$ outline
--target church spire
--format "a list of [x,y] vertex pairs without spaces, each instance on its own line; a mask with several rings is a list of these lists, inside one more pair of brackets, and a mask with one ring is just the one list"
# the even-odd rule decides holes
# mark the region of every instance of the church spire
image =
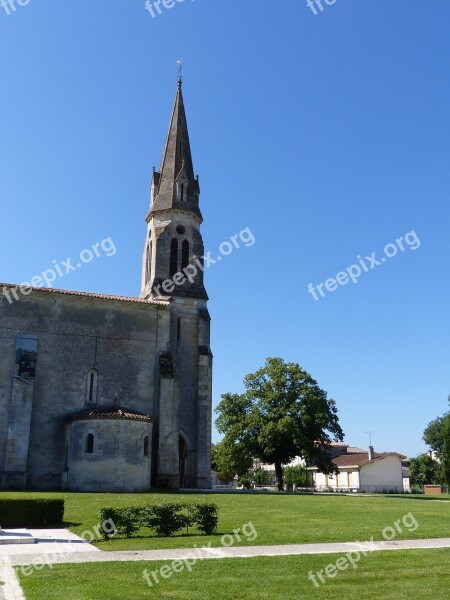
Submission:
[[183,97],[181,73],[180,72],[177,87],[177,91],[165,146],[159,171],[154,171],[152,185],[152,201],[149,216],[158,212],[176,209],[192,213],[202,221],[202,217],[199,207],[199,197],[200,193],[198,179],[195,178],[190,145],[188,129]]
[[[146,298],[165,295],[203,300],[208,298],[203,281],[203,265],[204,247],[200,229],[203,220],[199,206],[200,187],[198,179],[194,175],[186,117],[183,98],[181,76],[179,76],[175,101],[161,163],[160,170],[154,169],[151,188],[151,207],[146,219],[147,223],[147,233],[143,258],[141,297]],[[178,274],[177,283],[172,281]]]

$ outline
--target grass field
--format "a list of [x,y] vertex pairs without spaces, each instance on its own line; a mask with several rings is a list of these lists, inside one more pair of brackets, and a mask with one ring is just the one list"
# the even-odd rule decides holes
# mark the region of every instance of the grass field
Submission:
[[143,577],[143,569],[156,570],[166,563],[149,562],[60,565],[20,578],[27,600],[141,600],[155,598],[178,600],[302,600],[311,599],[342,600],[369,600],[373,599],[394,600],[448,599],[450,586],[450,550],[441,550],[376,552],[360,560],[356,568],[338,572],[336,576],[318,588],[307,578],[310,571],[316,572],[335,562],[339,555],[272,557],[261,557],[246,559],[205,560],[194,565],[191,572],[185,570],[155,584],[150,589]]
[[128,540],[115,538],[108,542],[95,543],[103,550],[157,549],[164,548],[191,547],[196,543],[201,544],[211,541],[213,546],[219,546],[221,535],[252,521],[258,536],[251,544],[257,545],[368,540],[373,536],[375,540],[382,540],[382,530],[412,511],[419,527],[414,531],[403,528],[402,533],[397,533],[397,539],[433,538],[450,536],[450,499],[443,497],[439,500],[422,496],[416,497],[406,495],[393,497],[377,496],[328,496],[261,494],[210,494],[206,495],[174,493],[124,494],[28,493],[0,493],[0,498],[61,497],[65,499],[65,518],[70,529],[79,534],[92,529],[99,521],[99,508],[106,506],[117,507],[175,501],[196,501],[201,498],[217,503],[220,509],[219,529],[216,536],[178,535],[172,538],[136,537]]

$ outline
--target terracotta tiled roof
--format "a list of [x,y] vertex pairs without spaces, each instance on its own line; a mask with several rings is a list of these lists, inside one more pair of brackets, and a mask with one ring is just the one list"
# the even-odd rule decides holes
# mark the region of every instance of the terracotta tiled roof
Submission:
[[[342,455],[333,459],[332,463],[339,467],[360,466],[369,461],[368,453],[364,453],[358,454]],[[372,461],[382,459],[391,454],[392,453],[374,453]]]
[[[360,467],[371,462],[381,460],[389,456],[397,456],[402,459],[404,459],[404,456],[396,452],[374,453],[371,461],[369,461],[369,457],[367,452],[349,454],[345,454],[332,459],[332,463],[339,468],[352,467]],[[317,469],[316,465],[309,465],[308,468],[311,469]]]
[[149,422],[153,422],[153,418],[148,415],[145,415],[141,413],[127,409],[118,407],[103,407],[101,408],[93,409],[79,413],[73,414],[66,419],[66,423],[71,423],[80,420],[97,420],[101,419],[112,420],[129,420]]
[[[160,306],[169,306],[170,303],[167,298],[158,300],[148,300],[136,297],[132,297],[112,295],[96,293],[65,290],[50,288],[44,288],[32,287],[33,292],[38,292],[58,294],[82,297],[87,297],[108,300],[120,301],[134,303],[159,305]],[[11,290],[20,288],[18,285],[4,283],[0,283],[0,294],[4,287]]]

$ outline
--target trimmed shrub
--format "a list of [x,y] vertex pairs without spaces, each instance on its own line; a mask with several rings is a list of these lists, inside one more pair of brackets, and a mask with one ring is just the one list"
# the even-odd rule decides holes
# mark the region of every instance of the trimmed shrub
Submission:
[[[165,504],[141,507],[114,508],[108,507],[102,508],[99,515],[101,524],[111,520],[118,533],[123,534],[129,538],[142,527],[147,527],[153,530],[158,536],[169,537],[185,527],[188,534],[189,527],[195,524],[202,533],[210,535],[216,531],[218,519],[218,508],[215,504],[201,503],[194,504],[180,503]],[[102,530],[103,539],[107,540],[113,537],[107,531]]]
[[[103,523],[111,519],[118,533],[123,534],[128,538],[138,531],[142,525],[142,513],[143,509],[140,507],[131,507],[115,509],[106,507],[100,510],[100,522]],[[102,534],[104,539],[107,540],[113,537],[102,528]]]
[[200,531],[207,535],[211,535],[216,532],[218,521],[218,509],[217,505],[210,503],[196,503],[193,508],[193,521],[197,526]]
[[0,499],[0,525],[4,528],[8,527],[23,528],[43,528],[59,526],[63,525],[64,509],[64,499]]
[[189,515],[182,513],[182,511],[186,505],[178,503],[169,504],[150,506],[145,508],[142,524],[151,528],[160,536],[169,537],[171,536],[182,528],[189,525],[191,520]]

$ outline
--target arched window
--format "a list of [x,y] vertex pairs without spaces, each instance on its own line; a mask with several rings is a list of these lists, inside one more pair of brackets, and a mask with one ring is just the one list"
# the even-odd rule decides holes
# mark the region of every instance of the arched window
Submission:
[[94,451],[94,436],[91,432],[86,436],[85,445],[85,453],[88,454],[92,454]]
[[149,436],[145,436],[144,438],[143,451],[144,456],[148,457],[149,455]]
[[150,242],[150,243],[147,247],[146,268],[146,278],[148,282],[150,279],[151,273],[152,253],[152,242]]
[[178,269],[178,240],[174,237],[171,242],[170,264],[170,268],[169,277],[172,277],[177,273]]
[[180,199],[183,203],[184,199],[184,192],[185,188],[184,184],[181,184],[180,187]]
[[182,269],[186,268],[189,264],[189,255],[190,253],[189,244],[188,240],[184,240],[182,246]]
[[86,402],[90,404],[96,403],[97,399],[98,379],[98,373],[96,369],[91,369],[88,374],[87,378],[86,393]]

